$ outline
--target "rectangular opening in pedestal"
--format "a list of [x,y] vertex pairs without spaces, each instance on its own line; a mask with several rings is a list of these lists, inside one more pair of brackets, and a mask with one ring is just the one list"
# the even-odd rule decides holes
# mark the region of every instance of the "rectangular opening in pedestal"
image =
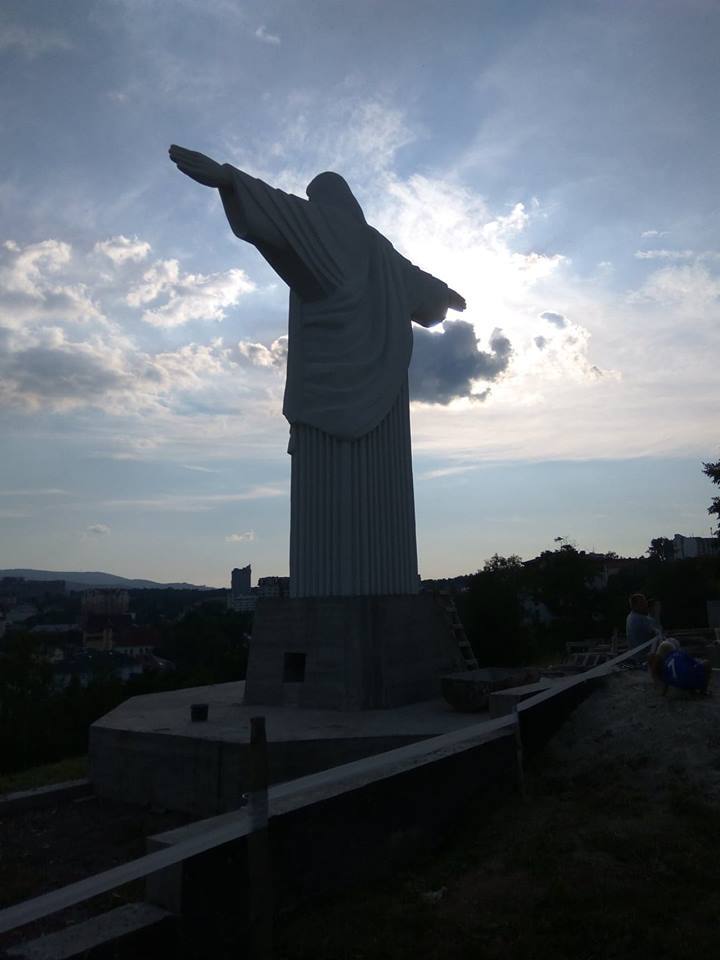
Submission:
[[298,652],[284,652],[283,671],[283,683],[295,683],[304,682],[305,676],[306,654]]

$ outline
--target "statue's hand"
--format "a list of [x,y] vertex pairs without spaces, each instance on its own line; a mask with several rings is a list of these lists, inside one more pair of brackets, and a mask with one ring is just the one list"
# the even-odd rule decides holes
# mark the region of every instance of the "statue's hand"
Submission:
[[176,145],[172,145],[169,150],[170,159],[176,164],[179,170],[197,182],[210,187],[220,187],[229,185],[230,181],[229,173],[226,168],[209,157],[199,152],[186,149]]
[[465,310],[467,305],[465,299],[458,293],[448,287],[448,308],[461,312]]

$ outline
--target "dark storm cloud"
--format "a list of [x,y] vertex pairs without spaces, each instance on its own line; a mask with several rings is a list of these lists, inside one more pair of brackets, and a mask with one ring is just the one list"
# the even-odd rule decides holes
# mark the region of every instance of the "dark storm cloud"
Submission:
[[2,366],[4,377],[14,384],[16,394],[31,399],[95,397],[121,385],[123,378],[93,353],[58,349],[51,347],[37,346],[12,354]]
[[491,352],[479,351],[474,326],[466,321],[458,320],[445,322],[443,334],[434,334],[418,327],[414,327],[414,348],[409,374],[411,399],[427,403],[447,405],[457,397],[471,397],[484,401],[490,390],[477,394],[471,394],[473,383],[478,380],[493,381],[507,368],[512,352],[510,341],[496,328],[490,339]]
[[547,345],[548,341],[546,337],[540,335],[535,337],[534,341],[538,349],[543,350]]
[[547,311],[540,314],[540,318],[552,323],[560,329],[564,328],[567,322],[564,315],[554,312]]

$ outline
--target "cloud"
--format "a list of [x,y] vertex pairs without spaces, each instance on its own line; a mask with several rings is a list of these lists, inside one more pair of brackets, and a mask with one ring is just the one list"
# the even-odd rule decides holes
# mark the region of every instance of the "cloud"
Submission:
[[225,537],[225,542],[231,543],[246,542],[253,542],[256,538],[254,531],[250,530],[242,533],[234,533]]
[[654,249],[656,250],[637,250],[634,255],[636,259],[647,260],[675,260],[692,259],[695,255],[694,251],[688,249],[684,250]]
[[699,310],[715,304],[720,295],[720,277],[712,272],[703,264],[696,263],[691,265],[675,266],[667,266],[651,274],[640,288],[629,295],[629,301],[633,303],[653,301],[660,303],[672,303],[681,304],[691,310]]
[[126,301],[130,307],[137,307],[151,302],[160,296],[163,292],[171,290],[180,284],[180,267],[177,259],[157,260],[143,275],[141,281],[133,285],[126,297]]
[[660,231],[653,229],[648,230],[644,231],[640,234],[641,239],[660,238],[668,235],[669,231]]
[[[537,388],[542,384],[544,390],[551,384],[585,383],[592,384],[601,376],[616,380],[620,377],[617,371],[610,369],[604,370],[589,359],[591,335],[589,330],[585,327],[562,314],[551,314],[561,319],[562,324],[551,323],[551,331],[533,337],[532,342],[535,348],[531,353],[525,353],[517,359],[516,365],[520,367],[519,374],[528,384],[534,382]],[[547,319],[547,314],[540,315]]]
[[[148,342],[143,350],[128,332],[125,288],[128,280],[102,272],[91,256],[78,256],[66,242],[47,240],[22,247],[9,240],[0,249],[0,405],[27,410],[68,410],[79,407],[98,408],[115,414],[150,413],[165,414],[173,404],[188,403],[188,396],[210,391],[217,380],[231,378],[237,361],[219,338],[204,344],[188,342],[172,350],[154,351]],[[169,286],[167,303],[157,309],[166,311],[164,323],[184,320],[183,311],[192,311],[195,317],[219,317],[249,284],[241,270],[207,276],[186,274],[167,266],[174,261],[162,261],[147,270],[131,289],[155,297]],[[136,238],[126,243],[115,238],[95,245],[92,250],[124,263],[132,272],[147,244]],[[192,296],[184,297],[183,291],[194,289]],[[138,293],[137,305],[145,298]]]
[[0,270],[0,283],[5,293],[15,293],[42,300],[47,290],[46,274],[56,274],[71,260],[71,248],[69,244],[52,239],[26,245],[23,249],[13,241],[7,241],[2,245],[7,252]]
[[545,320],[561,329],[565,327],[567,322],[565,316],[559,313],[547,311],[540,314],[540,318]]
[[87,536],[98,537],[106,536],[110,534],[111,528],[104,524],[98,523],[87,526],[85,533]]
[[149,498],[114,499],[103,501],[102,506],[115,509],[144,509],[177,512],[204,512],[220,507],[224,504],[287,496],[288,492],[285,487],[269,485],[257,485],[237,493],[203,494],[166,494]]
[[237,342],[236,349],[231,355],[240,362],[245,362],[254,366],[270,368],[272,367],[283,368],[286,364],[288,348],[288,336],[283,336],[271,342],[269,347],[259,342],[243,341]]
[[465,464],[433,469],[423,472],[417,475],[419,480],[429,480],[440,479],[448,477],[461,475],[478,469],[481,464]]
[[254,36],[259,40],[267,44],[274,45],[280,45],[281,41],[280,37],[277,35],[269,33],[263,24],[256,29]]
[[60,33],[33,28],[18,24],[0,24],[0,51],[15,48],[31,59],[52,50],[69,50],[73,48],[69,40]]
[[720,254],[716,251],[710,250],[699,252],[688,249],[681,250],[663,249],[657,249],[653,250],[637,250],[634,255],[637,259],[646,260],[684,260],[711,261],[720,259]]
[[183,325],[191,321],[222,321],[225,317],[227,308],[236,304],[241,296],[256,289],[243,270],[235,269],[213,274],[182,274],[177,259],[157,261],[143,276],[142,281],[134,286],[126,296],[127,305],[135,307],[153,302],[164,293],[168,296],[165,303],[144,312],[142,316],[143,321],[156,327],[169,328]]
[[491,352],[484,352],[478,349],[477,335],[472,324],[463,320],[445,321],[443,333],[437,334],[415,327],[413,354],[410,370],[410,391],[411,399],[425,403],[446,405],[458,398],[486,399],[487,389],[479,394],[473,392],[474,384],[479,380],[488,381],[496,380],[507,368],[512,354],[511,342],[496,328],[490,339]]
[[37,496],[44,496],[67,495],[68,491],[58,488],[24,488],[22,489],[0,489],[0,496],[16,497]]
[[127,376],[123,371],[113,368],[107,357],[101,355],[88,343],[60,343],[52,346],[35,346],[16,351],[4,360],[0,360],[0,401],[24,398],[33,409],[42,406],[44,401],[72,401],[87,402],[125,385]]
[[[334,96],[330,99],[304,90],[296,90],[288,98],[284,113],[278,116],[277,129],[281,131],[281,136],[261,137],[249,145],[246,137],[239,139],[233,129],[226,130],[227,148],[233,163],[245,170],[289,192],[305,197],[305,187],[318,172],[327,169],[341,171],[358,193],[358,197],[362,202],[364,191],[377,191],[380,180],[390,169],[399,150],[416,138],[401,110],[380,99],[367,99],[356,96]],[[266,165],[258,166],[256,157],[266,157]]]
[[130,238],[123,235],[119,235],[95,244],[95,251],[104,254],[116,264],[121,265],[126,262],[138,262],[146,258],[150,252],[151,248],[148,242],[139,240],[137,236]]

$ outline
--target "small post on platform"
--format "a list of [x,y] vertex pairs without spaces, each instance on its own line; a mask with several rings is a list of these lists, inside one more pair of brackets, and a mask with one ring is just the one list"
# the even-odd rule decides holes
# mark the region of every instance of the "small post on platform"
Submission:
[[248,808],[251,824],[251,830],[248,840],[249,906],[249,957],[253,960],[272,960],[273,899],[271,861],[268,824],[269,805],[268,800],[268,763],[265,717],[253,717],[250,722],[251,728],[249,758],[249,793]]
[[517,768],[518,786],[521,797],[523,801],[527,800],[527,794],[525,780],[523,747],[520,723],[520,717],[516,703],[513,708],[513,714],[515,721],[515,734],[516,754]]

